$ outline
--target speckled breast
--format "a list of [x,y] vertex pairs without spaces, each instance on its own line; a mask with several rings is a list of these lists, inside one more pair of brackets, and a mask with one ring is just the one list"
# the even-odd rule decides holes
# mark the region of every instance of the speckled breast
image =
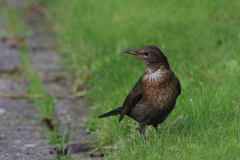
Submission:
[[178,94],[177,86],[179,82],[177,78],[172,71],[167,71],[165,72],[157,73],[153,73],[149,75],[146,74],[143,78],[141,87],[143,92],[143,98],[145,99],[149,102],[152,107],[157,107],[162,109],[165,107],[172,107],[168,105],[171,104],[171,103],[176,101]]

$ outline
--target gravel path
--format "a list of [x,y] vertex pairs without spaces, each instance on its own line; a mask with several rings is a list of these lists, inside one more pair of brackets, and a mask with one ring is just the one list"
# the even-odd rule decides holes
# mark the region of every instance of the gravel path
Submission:
[[[83,147],[94,143],[90,136],[82,126],[82,121],[85,115],[86,106],[81,98],[75,98],[70,91],[71,87],[71,82],[68,78],[62,62],[62,57],[55,51],[56,47],[54,38],[49,30],[43,22],[43,15],[31,9],[31,14],[26,17],[22,17],[22,21],[28,26],[32,33],[26,40],[26,43],[29,49],[30,58],[33,63],[36,70],[44,82],[44,88],[53,96],[55,103],[55,114],[60,118],[60,123],[63,128],[67,127],[71,124],[73,134],[77,129],[77,132],[70,143],[70,147],[73,153],[72,156],[75,159],[90,159],[99,160],[104,158],[98,153],[91,157],[86,157],[85,155],[87,151],[83,152]],[[49,159],[56,158],[56,155],[51,154],[51,148],[41,132],[41,128],[40,117],[34,106],[35,105],[26,99],[14,98],[0,98],[0,160],[19,160],[32,158],[45,159]],[[4,26],[3,16],[0,10],[0,13],[0,88],[0,95],[23,94],[27,93],[27,84],[26,80],[18,78],[18,68],[21,64],[18,48],[13,42],[4,38],[7,32]],[[30,0],[8,0],[4,2],[9,6],[17,8],[21,10],[26,10],[26,5]]]

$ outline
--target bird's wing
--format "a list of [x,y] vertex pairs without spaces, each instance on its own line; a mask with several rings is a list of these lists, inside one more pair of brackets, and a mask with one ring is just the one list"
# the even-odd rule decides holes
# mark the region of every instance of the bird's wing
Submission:
[[178,91],[178,97],[181,93],[181,87],[179,79],[177,77],[178,81],[177,87]]
[[140,79],[129,93],[124,102],[123,105],[120,115],[119,122],[123,119],[124,115],[128,113],[141,99],[142,98],[142,94],[140,84]]

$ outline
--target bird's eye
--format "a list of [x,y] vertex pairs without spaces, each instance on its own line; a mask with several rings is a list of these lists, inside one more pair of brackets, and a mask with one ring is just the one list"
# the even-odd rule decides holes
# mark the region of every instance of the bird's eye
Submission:
[[148,52],[145,52],[144,55],[147,56],[151,53]]

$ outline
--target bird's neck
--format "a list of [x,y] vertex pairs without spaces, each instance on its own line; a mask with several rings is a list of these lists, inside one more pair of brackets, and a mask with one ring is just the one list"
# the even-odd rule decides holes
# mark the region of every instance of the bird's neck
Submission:
[[161,66],[158,68],[153,68],[147,67],[147,68],[142,78],[143,78],[142,81],[147,81],[157,83],[161,83],[165,81],[171,77],[173,73],[174,76],[174,74],[170,69],[169,67]]
[[159,65],[155,65],[153,66],[147,66],[145,73],[148,74],[160,74],[171,69],[170,68],[169,66]]

